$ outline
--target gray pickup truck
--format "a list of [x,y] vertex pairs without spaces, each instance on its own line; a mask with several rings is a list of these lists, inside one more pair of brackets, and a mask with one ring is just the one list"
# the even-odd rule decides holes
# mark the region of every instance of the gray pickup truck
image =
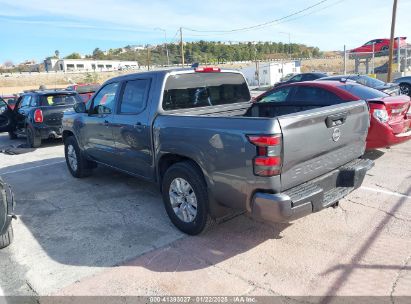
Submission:
[[361,185],[366,173],[373,165],[373,161],[361,159],[365,149],[365,141],[369,124],[369,116],[367,104],[361,101],[351,102],[315,109],[305,109],[286,106],[278,113],[267,112],[261,105],[252,103],[249,90],[243,75],[239,72],[214,68],[199,68],[140,73],[122,76],[108,80],[96,93],[87,105],[81,103],[74,105],[74,111],[66,112],[63,119],[63,135],[67,165],[72,175],[79,178],[89,175],[98,163],[159,184],[167,212],[174,225],[187,234],[197,235],[217,219],[223,217],[232,209],[249,212],[256,218],[277,222],[287,222],[337,204],[340,199]]

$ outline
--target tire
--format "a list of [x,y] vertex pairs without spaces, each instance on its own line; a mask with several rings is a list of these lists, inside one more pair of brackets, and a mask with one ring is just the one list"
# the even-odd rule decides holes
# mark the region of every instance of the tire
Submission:
[[410,84],[402,83],[400,85],[400,90],[401,94],[407,95],[411,97],[411,86]]
[[384,45],[381,49],[382,52],[390,50],[389,49],[389,47],[385,46]]
[[1,235],[0,236],[0,249],[2,249],[10,245],[12,242],[14,238],[14,234],[11,222],[10,225],[8,229],[5,234]]
[[[209,203],[207,187],[201,172],[193,162],[189,161],[184,161],[172,165],[166,172],[162,181],[162,193],[166,211],[172,223],[181,231],[189,235],[197,235],[209,229],[215,222],[209,215]],[[194,199],[196,200],[196,204],[188,203]],[[177,188],[185,191],[173,191]],[[175,187],[179,184],[179,187]]]
[[87,160],[84,154],[82,153],[74,136],[70,136],[65,139],[64,143],[65,157],[67,166],[69,170],[73,177],[81,178],[92,175],[92,169],[96,167],[95,163]]
[[33,127],[29,125],[28,125],[25,130],[26,138],[27,143],[30,148],[39,148],[41,145],[41,138],[35,135],[35,131]]
[[11,140],[17,139],[17,133],[16,135],[15,131],[12,131],[8,132],[8,133],[10,141]]

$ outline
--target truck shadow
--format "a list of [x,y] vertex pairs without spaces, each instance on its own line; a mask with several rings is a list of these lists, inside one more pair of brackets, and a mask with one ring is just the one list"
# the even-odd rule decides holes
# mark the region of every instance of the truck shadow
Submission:
[[[195,237],[187,237],[172,225],[165,211],[160,193],[155,185],[106,168],[97,168],[91,177],[83,179],[75,179],[69,173],[62,157],[1,168],[0,173],[4,180],[12,186],[17,204],[15,212],[19,219],[15,224],[15,240],[12,251],[22,259],[26,256],[37,255],[36,264],[41,265],[55,265],[50,259],[64,265],[95,267],[108,267],[122,264],[135,260],[136,265],[140,265],[156,271],[167,271],[171,267],[175,271],[183,271],[207,267],[243,253],[270,239],[279,238],[282,231],[287,228],[289,224],[278,224],[272,226],[254,221],[243,215],[234,218],[213,228],[209,233]],[[191,250],[190,258],[181,262],[179,257],[189,249]],[[30,265],[31,269],[35,272],[37,265]]]

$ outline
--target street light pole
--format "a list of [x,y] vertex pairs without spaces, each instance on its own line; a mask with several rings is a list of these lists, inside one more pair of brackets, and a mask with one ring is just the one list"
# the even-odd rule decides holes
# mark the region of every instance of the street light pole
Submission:
[[155,28],[155,30],[159,30],[164,32],[165,41],[164,45],[165,45],[166,54],[167,58],[167,66],[170,66],[169,53],[168,49],[167,32],[165,29],[159,28]]

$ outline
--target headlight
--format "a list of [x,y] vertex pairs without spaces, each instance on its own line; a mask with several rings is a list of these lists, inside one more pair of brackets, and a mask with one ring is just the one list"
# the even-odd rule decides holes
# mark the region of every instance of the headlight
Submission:
[[384,123],[388,122],[389,118],[388,112],[386,110],[380,109],[375,109],[373,113],[373,116],[382,123]]
[[0,114],[4,113],[6,109],[6,107],[0,107]]

